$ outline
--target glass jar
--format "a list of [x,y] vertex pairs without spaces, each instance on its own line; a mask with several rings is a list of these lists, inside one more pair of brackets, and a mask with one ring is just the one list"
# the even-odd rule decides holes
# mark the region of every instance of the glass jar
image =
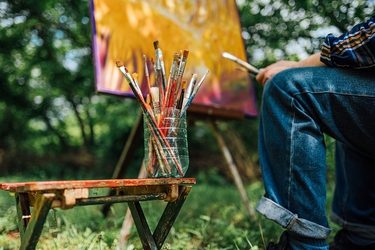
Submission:
[[188,169],[189,163],[189,157],[187,135],[186,115],[180,118],[178,115],[164,117],[159,126],[155,126],[156,123],[151,122],[149,118],[144,115],[144,149],[145,153],[144,162],[149,177],[183,177]]

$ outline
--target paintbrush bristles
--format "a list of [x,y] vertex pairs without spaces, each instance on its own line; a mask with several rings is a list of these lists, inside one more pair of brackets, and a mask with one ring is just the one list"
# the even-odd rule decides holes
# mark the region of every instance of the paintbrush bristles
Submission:
[[146,55],[142,56],[144,57],[144,62],[145,72],[145,76],[148,77],[149,75],[149,73],[147,63],[147,56]]
[[157,87],[151,87],[151,92],[152,100],[157,101],[159,101],[159,88]]
[[138,74],[134,72],[133,74],[132,72],[132,76],[133,80],[138,80]]
[[150,92],[151,90],[151,96],[153,108],[154,108],[154,112],[157,123],[159,123],[160,116],[161,110],[159,98],[159,87],[151,87]]
[[116,66],[119,68],[123,66],[124,66],[123,62],[119,60],[116,60]]
[[182,82],[182,89],[186,89],[187,83],[186,79],[185,81],[184,79]]
[[189,53],[189,51],[188,50],[184,50],[183,53],[183,57],[186,58],[188,57]]
[[157,40],[153,42],[153,45],[155,50],[159,48],[158,47],[159,41]]

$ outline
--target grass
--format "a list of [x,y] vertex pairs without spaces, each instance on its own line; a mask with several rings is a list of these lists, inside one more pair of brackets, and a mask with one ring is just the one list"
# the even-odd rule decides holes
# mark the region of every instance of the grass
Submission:
[[[202,172],[196,176],[198,184],[194,186],[166,240],[163,249],[236,250],[251,250],[264,249],[268,242],[277,241],[283,229],[275,223],[266,219],[256,213],[256,221],[250,220],[238,191],[232,183],[228,182],[213,169],[206,172]],[[101,206],[90,206],[76,207],[70,210],[51,210],[36,249],[50,250],[71,249],[99,250],[116,249],[123,221],[127,208],[127,204],[114,204],[109,215],[105,218],[100,211]],[[18,249],[20,241],[17,225],[14,197],[7,192],[0,191],[0,250]],[[164,201],[141,202],[141,204],[152,231],[155,226],[165,205]],[[326,141],[328,149],[327,157],[329,164],[327,176],[327,213],[329,212],[333,194],[334,177],[332,164],[333,154],[332,141],[329,137]],[[264,192],[261,180],[246,185],[246,190],[251,204],[254,208]],[[133,226],[125,250],[142,249],[135,227]],[[25,177],[15,176],[0,177],[0,182],[25,181]],[[335,225],[331,223],[333,230],[328,241],[330,241],[338,229]],[[39,180],[35,177],[31,177],[27,181]]]
[[[274,223],[257,214],[257,221],[251,221],[248,217],[246,211],[236,187],[222,180],[213,183],[200,182],[198,177],[198,184],[194,186],[172,229],[165,242],[163,249],[264,249],[266,244],[271,241],[277,241],[283,229]],[[116,249],[124,215],[127,208],[127,204],[116,204],[111,207],[111,213],[105,218],[100,211],[100,206],[87,206],[79,207],[69,210],[51,209],[41,237],[36,249]],[[0,221],[0,250],[19,248],[19,235],[17,231],[16,210],[13,197],[6,192],[0,192],[0,210],[1,214]],[[155,227],[162,210],[166,203],[162,201],[154,201],[152,202],[143,202],[142,206],[148,220],[151,229]],[[254,207],[263,193],[262,183],[258,181],[247,186],[247,193],[251,203]],[[142,249],[135,227],[133,227],[126,249]],[[332,190],[328,191],[328,201],[332,195]],[[221,179],[217,175],[215,179]],[[0,182],[6,180],[2,178]]]
[[[165,243],[164,249],[250,249],[262,243],[259,229],[257,224],[249,220],[236,188],[230,184],[223,186],[211,186],[207,184],[197,184],[192,190]],[[38,245],[38,249],[116,249],[117,241],[127,207],[125,204],[115,204],[112,208],[109,216],[105,219],[100,211],[100,206],[93,206],[77,207],[71,210],[51,210]],[[1,200],[2,224],[0,240],[1,249],[19,249],[19,237],[17,233],[16,212],[13,198],[6,192],[0,192]],[[151,228],[154,228],[166,202],[153,201],[141,203]],[[254,206],[261,193],[261,183],[257,182],[248,187],[248,194]],[[127,249],[142,249],[135,228],[133,226]]]

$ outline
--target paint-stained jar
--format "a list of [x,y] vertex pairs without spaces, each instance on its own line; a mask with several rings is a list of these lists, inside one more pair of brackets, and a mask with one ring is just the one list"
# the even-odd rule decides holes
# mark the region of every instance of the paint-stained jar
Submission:
[[149,177],[161,177],[165,178],[170,177],[183,177],[188,169],[189,163],[189,158],[187,134],[186,114],[180,118],[178,113],[174,113],[163,118],[161,122],[152,122],[151,118],[144,114],[144,148],[145,154],[144,159],[144,163]]

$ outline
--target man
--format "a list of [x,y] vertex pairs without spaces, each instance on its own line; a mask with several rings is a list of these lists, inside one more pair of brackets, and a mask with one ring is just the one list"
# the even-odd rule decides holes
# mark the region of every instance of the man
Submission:
[[[255,79],[264,86],[259,132],[259,153],[266,193],[257,206],[257,211],[285,228],[278,244],[270,243],[267,249],[291,249],[295,250],[306,249],[312,250],[319,249],[340,250],[375,249],[375,15],[365,22],[355,26],[348,32],[338,37],[331,34],[326,37],[321,51],[299,62],[281,61],[262,69]],[[331,215],[331,219],[343,228],[337,235],[329,247],[326,241],[331,231],[325,214],[326,186],[326,151],[323,132],[336,139],[336,185]]]

